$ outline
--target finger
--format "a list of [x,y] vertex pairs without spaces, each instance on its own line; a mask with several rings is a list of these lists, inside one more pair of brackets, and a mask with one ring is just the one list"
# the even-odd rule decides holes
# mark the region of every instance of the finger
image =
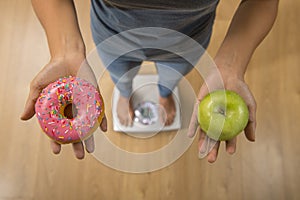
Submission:
[[201,128],[199,123],[198,122],[198,109],[200,102],[208,92],[208,88],[207,88],[206,84],[203,84],[203,85],[200,89],[198,96],[197,102],[195,103],[191,120],[189,125],[188,132],[188,137],[192,137],[194,136],[196,132],[198,127],[201,132]]
[[73,143],[73,150],[76,157],[76,158],[81,159],[85,158],[84,157],[84,150],[83,143],[81,142],[76,142],[78,143]]
[[60,71],[54,70],[56,72],[54,73],[48,71],[53,68],[54,64],[52,65],[48,64],[40,71],[32,81],[30,85],[30,90],[29,95],[26,102],[23,113],[22,113],[20,118],[23,120],[27,120],[34,116],[35,112],[35,104],[43,88],[45,88],[49,83],[53,82],[62,75],[58,72]]
[[50,146],[54,154],[59,154],[61,150],[61,145],[58,143],[52,140],[50,142]]
[[251,95],[251,99],[250,97],[248,102],[249,116],[249,121],[244,131],[245,133],[246,138],[250,141],[255,141],[255,137],[256,123],[256,103],[252,94],[248,94]]
[[106,132],[107,130],[107,119],[105,114],[101,122],[100,127],[102,131]]
[[38,98],[40,93],[42,90],[43,89],[36,85],[31,85],[29,95],[26,101],[23,113],[22,113],[20,118],[23,120],[27,120],[33,117],[35,113],[35,104]]
[[94,142],[94,136],[92,135],[84,141],[86,150],[89,154],[90,153],[94,152],[95,147]]
[[255,141],[255,134],[256,126],[256,122],[248,122],[248,123],[245,129],[244,130],[246,138],[250,141],[253,142]]
[[[214,143],[213,141],[214,145],[213,144],[212,149],[208,154],[207,158],[208,162],[212,163],[216,161],[218,155],[219,145],[220,147],[220,142],[216,142]],[[211,138],[210,140],[212,140]]]
[[206,138],[206,134],[199,128],[199,158],[202,158],[200,159],[204,158],[207,154],[206,150],[207,151],[205,144],[204,146]]
[[226,141],[226,151],[230,154],[234,154],[236,150],[236,147],[237,137],[234,137],[233,139]]
[[194,106],[193,112],[191,118],[189,126],[187,135],[189,136],[187,137],[193,138],[196,133],[198,126],[199,128],[198,117],[198,109],[199,101],[197,101]]
[[213,149],[217,144],[218,146],[218,141],[214,140],[210,138],[201,130],[200,129],[199,148],[199,158],[201,159],[205,157],[210,154],[211,151],[213,151]]
[[203,85],[200,89],[198,96],[198,100],[200,101],[207,95],[209,91],[208,92],[208,88],[206,84],[207,83],[203,84]]
[[24,110],[20,117],[21,120],[28,120],[34,116],[35,112],[35,107],[34,109],[35,103],[37,98],[35,97],[29,96],[26,101],[25,105]]

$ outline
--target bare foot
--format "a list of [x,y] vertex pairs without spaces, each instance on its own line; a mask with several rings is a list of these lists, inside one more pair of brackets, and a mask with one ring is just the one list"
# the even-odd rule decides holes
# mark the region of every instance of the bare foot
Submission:
[[127,126],[132,126],[133,119],[134,115],[134,111],[133,110],[131,101],[127,98],[122,96],[120,96],[117,105],[117,113],[119,121],[122,125]]
[[174,100],[172,94],[165,98],[161,97],[159,97],[159,103],[162,107],[163,109],[160,110],[160,118],[165,125],[168,126],[172,124],[176,115],[176,109]]

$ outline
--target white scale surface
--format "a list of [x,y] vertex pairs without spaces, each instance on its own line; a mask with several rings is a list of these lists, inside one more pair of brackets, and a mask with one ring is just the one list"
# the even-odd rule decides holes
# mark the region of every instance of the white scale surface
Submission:
[[[119,98],[120,93],[116,87],[114,87],[112,105],[113,123],[113,127],[114,131],[120,132],[131,133],[142,133],[148,132],[152,133],[162,131],[166,131],[177,130],[181,128],[181,124],[180,113],[181,115],[180,105],[179,92],[177,86],[173,91],[173,97],[175,102],[176,108],[176,115],[173,123],[169,126],[164,126],[161,122],[161,120],[158,120],[154,123],[150,125],[145,125],[138,122],[133,122],[133,125],[128,127],[121,125],[118,119],[116,110],[117,106],[117,102]],[[158,75],[137,75],[133,81],[133,108],[135,109],[140,102],[150,101],[156,104],[158,104],[159,95],[157,81],[158,83]]]

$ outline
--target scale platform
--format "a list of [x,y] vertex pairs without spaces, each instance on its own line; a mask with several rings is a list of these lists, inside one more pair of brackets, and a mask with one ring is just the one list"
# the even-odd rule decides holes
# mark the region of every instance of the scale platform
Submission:
[[[117,132],[132,133],[156,133],[162,131],[166,131],[177,130],[181,128],[181,114],[179,92],[177,86],[173,91],[173,97],[175,102],[176,110],[176,115],[174,120],[172,124],[168,126],[164,125],[158,115],[159,109],[163,109],[158,103],[159,93],[157,84],[158,80],[158,75],[137,75],[133,81],[133,92],[132,97],[133,107],[135,110],[136,117],[135,118],[132,126],[123,126],[119,121],[116,110],[117,106],[117,102],[119,98],[120,93],[116,87],[114,87],[112,103],[113,129],[113,130]],[[147,106],[158,110],[153,113],[149,113],[147,109],[143,109],[142,113],[147,113],[153,120],[147,124],[143,123],[137,119],[137,115],[141,114],[141,105]]]

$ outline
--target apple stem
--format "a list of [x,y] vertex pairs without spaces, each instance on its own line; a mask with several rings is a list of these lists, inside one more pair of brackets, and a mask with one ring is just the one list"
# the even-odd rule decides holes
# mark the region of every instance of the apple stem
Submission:
[[219,113],[225,116],[225,110],[221,108],[219,108]]

